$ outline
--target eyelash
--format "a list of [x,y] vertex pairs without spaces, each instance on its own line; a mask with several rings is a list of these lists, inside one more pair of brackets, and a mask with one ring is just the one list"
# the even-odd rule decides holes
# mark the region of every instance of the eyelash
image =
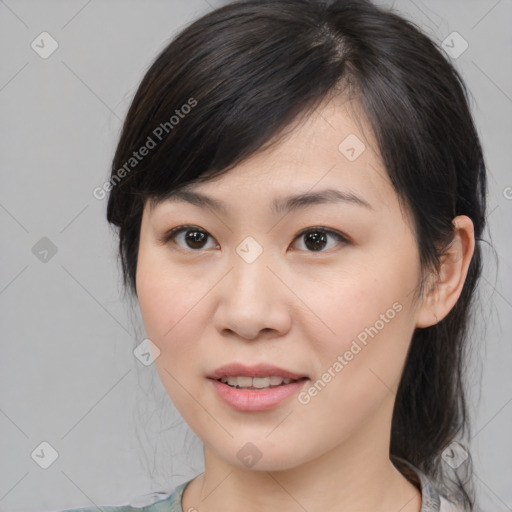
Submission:
[[[337,231],[321,226],[313,226],[302,230],[294,236],[294,241],[304,235],[311,232],[320,232],[332,236],[338,243],[349,244],[350,242],[349,238]],[[174,239],[180,233],[194,230],[205,234],[210,238],[214,239],[208,232],[195,225],[182,225],[174,228],[165,233],[159,240],[161,243],[166,245]],[[179,249],[189,252],[199,252],[206,249],[199,249],[185,248],[178,246]],[[331,252],[328,250],[322,250],[318,251],[305,251],[313,254],[320,253]],[[175,245],[178,245],[174,242]]]

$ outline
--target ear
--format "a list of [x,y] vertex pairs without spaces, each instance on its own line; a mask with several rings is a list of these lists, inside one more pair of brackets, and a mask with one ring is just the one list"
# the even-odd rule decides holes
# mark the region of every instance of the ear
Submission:
[[466,216],[456,216],[452,222],[454,228],[452,241],[441,257],[441,262],[438,273],[434,275],[424,296],[418,312],[416,327],[422,328],[434,325],[443,319],[452,309],[460,296],[474,251],[475,243],[473,222]]

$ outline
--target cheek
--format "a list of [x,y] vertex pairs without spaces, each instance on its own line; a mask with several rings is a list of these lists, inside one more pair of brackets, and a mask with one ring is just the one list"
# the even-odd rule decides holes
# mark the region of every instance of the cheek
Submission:
[[190,385],[191,377],[197,375],[198,347],[196,341],[201,339],[200,322],[195,320],[199,310],[198,298],[206,292],[194,289],[198,284],[177,271],[170,272],[169,265],[159,261],[159,256],[142,251],[139,258],[137,270],[137,288],[139,305],[147,337],[157,346],[160,352],[154,363],[163,385],[171,400],[188,422],[194,423],[194,417],[198,412],[190,405],[194,403],[189,393],[196,394]]
[[141,244],[137,265],[136,279],[138,300],[147,336],[163,350],[179,328],[187,323],[187,316],[192,310],[197,300],[197,294],[200,293],[198,280],[188,278],[186,274],[171,266],[165,257],[165,253],[145,246]]
[[[357,339],[363,343],[375,335],[397,333],[405,329],[409,332],[413,310],[411,289],[416,285],[416,276],[414,272],[400,272],[388,267],[381,272],[377,267],[372,271],[360,271],[340,277],[336,280],[325,281],[321,286],[317,279],[315,291],[305,280],[302,288],[304,296],[308,297],[307,305],[322,322],[317,332],[323,334],[319,339],[329,340],[324,348],[343,349],[352,339]],[[319,324],[317,322],[310,322],[311,326]]]
[[160,352],[154,363],[162,382],[174,404],[180,408],[185,406],[188,396],[180,392],[179,382],[185,384],[197,370],[196,341],[201,339],[200,322],[194,320],[199,310],[198,297],[201,297],[201,290],[197,290],[197,280],[187,278],[184,274],[170,268],[168,262],[162,261],[162,257],[156,251],[142,250],[140,254],[137,269],[137,285],[138,299],[147,338],[157,346]]
[[302,427],[307,431],[322,429],[325,435],[323,441],[327,450],[332,439],[344,438],[361,428],[374,413],[394,398],[399,384],[410,340],[414,330],[413,311],[409,285],[415,282],[416,276],[414,272],[404,273],[401,280],[392,275],[388,266],[388,273],[364,273],[329,288],[326,293],[319,294],[311,306],[334,332],[321,328],[321,332],[311,329],[308,336],[316,358],[316,379],[307,387],[299,398],[300,405],[298,411]]
[[413,291],[417,285],[419,277],[419,264],[414,264],[414,253],[402,261],[399,255],[388,258],[373,259],[372,265],[353,267],[354,272],[326,282],[316,288],[316,293],[308,295],[310,309],[317,313],[322,322],[311,322],[302,326],[306,330],[318,356],[317,374],[322,374],[329,370],[336,375],[337,385],[329,386],[332,391],[350,381],[351,389],[358,390],[362,394],[371,393],[371,386],[379,382],[379,378],[392,389],[396,388],[414,329],[415,308]]

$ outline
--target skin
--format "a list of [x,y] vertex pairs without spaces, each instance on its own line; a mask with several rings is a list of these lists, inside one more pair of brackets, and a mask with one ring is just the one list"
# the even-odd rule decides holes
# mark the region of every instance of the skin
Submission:
[[[454,242],[442,260],[441,268],[429,278],[426,294],[418,296],[421,273],[418,248],[411,224],[390,182],[367,124],[340,97],[323,104],[277,144],[249,157],[219,179],[193,186],[195,190],[226,203],[226,214],[177,200],[146,205],[142,220],[136,281],[138,298],[147,335],[160,351],[154,363],[172,402],[204,444],[205,472],[194,479],[183,493],[182,510],[215,511],[384,511],[419,512],[422,495],[388,460],[392,411],[410,340],[416,327],[425,327],[441,320],[452,308],[460,294],[474,248],[473,225],[468,217],[454,218]],[[324,374],[365,328],[373,325],[397,302],[402,309],[305,405],[295,395],[268,412],[239,412],[220,400],[206,376],[216,368],[232,361],[252,364],[267,362],[311,377],[304,390]],[[332,187],[355,194],[369,204],[370,208],[351,202],[312,205],[306,209],[274,215],[269,207],[274,198]],[[340,243],[328,233],[325,245],[317,252],[299,232],[318,225],[344,234],[349,241]],[[187,245],[183,232],[165,243],[161,241],[167,231],[182,224],[193,224],[210,235],[202,244]],[[235,250],[248,235],[254,238],[264,250],[254,262],[248,264]],[[337,147],[351,133],[365,143],[366,149],[352,162]],[[247,467],[236,455],[248,441],[257,447],[262,457],[253,467]]]

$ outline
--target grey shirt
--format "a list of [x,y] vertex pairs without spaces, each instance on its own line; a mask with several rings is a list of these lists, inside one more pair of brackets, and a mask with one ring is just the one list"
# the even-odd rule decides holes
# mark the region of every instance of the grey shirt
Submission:
[[[194,512],[194,510],[187,511],[183,510],[181,501],[184,490],[193,479],[191,479],[179,485],[172,492],[158,492],[145,495],[135,499],[129,505],[119,506],[112,506],[68,509],[60,512],[98,512],[98,510],[104,512]],[[406,462],[406,464],[410,469],[405,476],[421,490],[422,504],[420,512],[464,512],[464,509],[457,507],[442,496],[437,490],[426,475],[417,468]]]

